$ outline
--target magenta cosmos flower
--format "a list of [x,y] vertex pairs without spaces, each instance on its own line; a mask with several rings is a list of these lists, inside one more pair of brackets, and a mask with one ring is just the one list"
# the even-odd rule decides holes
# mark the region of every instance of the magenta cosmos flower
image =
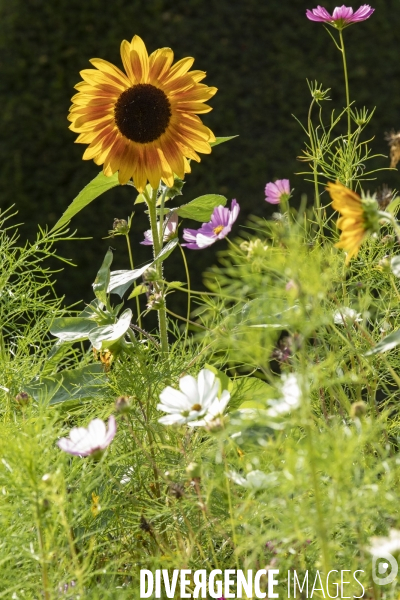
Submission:
[[276,180],[273,184],[273,182],[267,183],[265,188],[266,202],[273,204],[279,204],[283,200],[288,200],[290,196],[290,183],[288,179],[284,179],[280,180]]
[[202,249],[208,247],[218,240],[226,237],[231,230],[234,223],[239,215],[240,209],[239,205],[234,198],[231,203],[231,208],[229,209],[221,205],[215,208],[209,222],[202,225],[199,230],[191,229],[183,229],[183,237],[187,243],[181,245],[186,246],[190,249]]
[[101,419],[95,419],[90,422],[87,429],[82,427],[77,427],[70,430],[69,438],[62,438],[57,441],[57,444],[60,449],[70,454],[78,456],[86,456],[103,452],[111,443],[116,433],[116,422],[115,417],[111,415],[108,421],[108,430],[105,424]]
[[[166,242],[176,236],[176,232],[178,223],[178,216],[175,211],[170,217],[168,215],[164,222],[164,232],[163,241]],[[151,229],[144,232],[144,240],[139,244],[146,245],[153,245],[153,238]]]
[[352,8],[344,5],[335,8],[332,15],[323,7],[319,6],[316,8],[311,10],[307,9],[306,15],[309,20],[326,23],[331,25],[339,29],[342,29],[352,24],[366,20],[371,16],[375,9],[371,8],[370,5],[364,4],[354,13]]

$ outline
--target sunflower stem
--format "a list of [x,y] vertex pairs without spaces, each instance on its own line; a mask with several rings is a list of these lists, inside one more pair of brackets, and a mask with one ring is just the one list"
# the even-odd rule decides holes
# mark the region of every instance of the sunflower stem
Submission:
[[[157,189],[153,189],[152,192],[151,198],[150,198],[146,189],[144,192],[149,211],[149,217],[153,241],[153,253],[155,259],[160,252],[162,247],[160,242],[159,233],[157,227],[157,215],[156,211],[157,195]],[[158,309],[158,316],[161,345],[161,350],[162,354],[168,354],[168,344],[167,321],[165,298],[163,298],[164,305]],[[162,270],[162,263],[156,263],[157,274],[161,282],[163,277]]]
[[[128,232],[125,236],[127,244],[131,270],[134,270],[134,265],[129,236]],[[138,323],[139,328],[142,329],[141,316],[140,305],[139,296],[136,296],[137,321]],[[134,289],[137,286],[136,281],[134,281]],[[140,337],[142,340],[142,336],[140,333]]]

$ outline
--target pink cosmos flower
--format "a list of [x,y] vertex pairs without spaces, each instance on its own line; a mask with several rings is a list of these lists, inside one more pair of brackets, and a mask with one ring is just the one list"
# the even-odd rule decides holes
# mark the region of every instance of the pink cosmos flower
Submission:
[[332,15],[322,6],[317,6],[317,8],[311,10],[307,9],[306,15],[309,20],[326,23],[340,29],[342,29],[352,24],[366,20],[372,15],[375,9],[371,8],[369,4],[364,4],[354,13],[352,8],[344,5],[335,8]]
[[273,184],[272,182],[266,184],[265,191],[266,198],[265,199],[267,203],[274,204],[279,204],[282,199],[288,200],[290,196],[290,183],[288,179],[284,179],[280,180],[276,180]]
[[111,415],[108,421],[108,431],[104,422],[100,419],[95,419],[90,422],[87,429],[82,427],[76,427],[70,430],[69,438],[62,438],[57,441],[57,444],[60,449],[70,454],[78,456],[86,456],[102,452],[109,446],[115,436],[117,427],[115,417]]
[[[175,211],[171,216],[167,216],[164,222],[164,232],[163,241],[166,242],[170,240],[171,238],[175,237],[178,223],[178,215]],[[146,245],[153,245],[153,238],[151,229],[144,232],[145,239],[139,244]]]
[[240,207],[234,198],[231,203],[231,208],[229,209],[221,205],[215,208],[209,222],[202,225],[199,230],[191,229],[183,229],[183,237],[187,243],[181,245],[186,246],[190,249],[202,249],[208,247],[218,240],[225,238],[231,230],[234,223],[239,215]]

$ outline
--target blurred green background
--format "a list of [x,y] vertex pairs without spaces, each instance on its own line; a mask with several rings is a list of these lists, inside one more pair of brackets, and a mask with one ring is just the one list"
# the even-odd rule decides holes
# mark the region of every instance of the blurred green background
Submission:
[[[22,238],[33,238],[38,224],[52,226],[77,194],[100,170],[94,163],[81,161],[84,145],[74,145],[76,135],[69,131],[66,118],[74,85],[80,80],[79,71],[90,66],[87,60],[100,56],[120,66],[119,43],[137,33],[143,38],[149,51],[164,46],[172,46],[176,57],[195,56],[195,68],[207,71],[206,84],[218,87],[219,91],[211,102],[214,110],[203,119],[220,136],[239,134],[238,138],[217,148],[199,164],[195,164],[184,188],[186,202],[204,193],[217,192],[238,200],[242,208],[239,223],[243,225],[248,214],[268,215],[273,211],[264,201],[264,185],[275,178],[289,178],[297,198],[304,192],[312,199],[311,186],[293,174],[303,168],[297,159],[305,139],[292,114],[305,121],[309,103],[306,78],[318,81],[331,88],[332,106],[344,107],[344,96],[341,57],[321,24],[309,22],[304,11],[317,5],[308,0],[113,0],[0,0],[0,79],[1,111],[0,171],[1,175],[0,205],[3,209],[14,203],[19,211]],[[383,134],[393,128],[400,129],[400,4],[398,0],[376,0],[372,5],[377,10],[368,21],[348,28],[345,33],[350,74],[350,92],[358,107],[378,108],[368,132],[376,137],[373,150],[389,154]],[[78,268],[68,267],[58,277],[57,290],[66,295],[66,302],[92,299],[91,284],[111,240],[104,240],[115,216],[124,219],[130,214],[135,195],[132,187],[110,190],[71,222],[81,237],[92,236],[92,240],[60,244],[60,253],[74,260]],[[227,245],[225,240],[204,251],[187,251],[195,287],[201,285],[201,272],[216,259],[215,253]],[[147,224],[142,205],[137,208],[131,236],[136,266],[148,260],[152,249],[138,245]],[[111,243],[116,250],[113,268],[128,268],[124,239],[116,237]],[[184,280],[181,258],[177,253],[167,266],[167,277]],[[379,175],[379,182],[400,188],[396,171]],[[323,5],[331,11],[336,4],[329,0]],[[380,159],[375,166],[388,166],[388,160]]]

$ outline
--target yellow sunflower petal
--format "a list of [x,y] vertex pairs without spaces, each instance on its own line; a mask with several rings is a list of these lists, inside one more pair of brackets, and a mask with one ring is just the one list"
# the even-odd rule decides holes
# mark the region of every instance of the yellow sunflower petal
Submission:
[[132,64],[132,68],[136,78],[137,82],[142,83],[147,83],[149,75],[149,59],[147,51],[143,40],[137,35],[133,37],[131,44],[131,51],[130,55]]
[[155,51],[149,56],[149,79],[150,83],[154,83],[166,73],[169,69],[173,61],[174,56],[173,51],[169,48],[162,48]]
[[114,80],[118,82],[123,86],[128,87],[131,85],[129,80],[127,76],[119,69],[111,63],[105,60],[99,58],[95,58],[90,60],[91,64],[101,71],[105,73],[110,76]]
[[120,51],[122,61],[127,75],[130,81],[131,86],[132,85],[137,83],[136,78],[134,74],[131,59],[131,45],[127,40],[123,40],[121,44]]

